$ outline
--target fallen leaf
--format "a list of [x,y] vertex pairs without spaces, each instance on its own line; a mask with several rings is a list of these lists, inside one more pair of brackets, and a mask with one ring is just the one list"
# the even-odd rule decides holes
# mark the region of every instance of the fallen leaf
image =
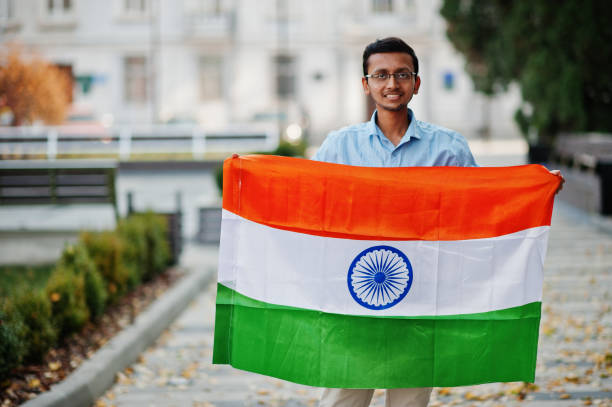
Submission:
[[476,395],[469,391],[464,394],[464,398],[467,400],[481,400],[480,396]]
[[567,376],[563,379],[567,382],[574,383],[579,383],[579,377],[575,374],[571,374]]

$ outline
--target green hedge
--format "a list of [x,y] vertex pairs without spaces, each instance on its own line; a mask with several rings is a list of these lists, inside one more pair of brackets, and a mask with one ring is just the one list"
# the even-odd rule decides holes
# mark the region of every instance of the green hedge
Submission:
[[119,234],[127,241],[132,243],[126,247],[124,254],[124,263],[134,273],[135,277],[141,280],[148,280],[165,270],[168,265],[171,258],[170,249],[166,237],[168,225],[166,219],[158,216],[153,213],[149,212],[145,213],[132,215],[128,220],[121,221],[118,227]]
[[170,260],[170,251],[166,236],[167,227],[165,218],[150,212],[143,214],[134,215],[120,221],[115,231],[97,232],[83,232],[76,244],[66,246],[61,255],[43,289],[20,288],[0,301],[0,380],[8,377],[13,369],[23,363],[36,363],[41,361],[48,350],[71,334],[78,331],[89,321],[95,322],[103,313],[107,305],[111,304],[143,281],[148,280],[165,270]]
[[44,356],[49,348],[56,343],[58,336],[58,330],[56,325],[54,325],[52,314],[52,306],[45,292],[28,289],[20,291],[6,306],[5,309],[8,314],[21,325],[21,329],[16,331],[20,341],[24,347],[21,354],[23,361],[27,363],[40,361]]
[[7,376],[14,367],[18,366],[22,359],[25,352],[24,345],[21,341],[23,330],[23,322],[18,318],[12,317],[5,310],[0,310],[0,380]]

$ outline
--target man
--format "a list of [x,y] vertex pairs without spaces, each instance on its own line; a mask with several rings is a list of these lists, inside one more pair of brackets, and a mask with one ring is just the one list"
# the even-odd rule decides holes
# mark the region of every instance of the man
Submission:
[[[414,95],[418,94],[421,80],[418,74],[418,60],[412,48],[399,38],[392,37],[375,41],[366,47],[363,54],[363,90],[374,99],[376,109],[369,122],[353,125],[330,133],[314,157],[315,160],[351,165],[385,167],[430,166],[477,166],[465,139],[457,132],[417,120],[413,112],[407,106]],[[374,389],[325,389],[319,406],[326,407],[337,406],[364,407],[369,406]],[[409,389],[388,389],[386,393],[386,407],[423,407],[428,404],[432,388],[413,388]],[[553,174],[561,176],[556,170]]]
[[407,106],[414,95],[418,94],[421,80],[418,74],[418,60],[412,48],[399,38],[385,38],[368,45],[363,54],[363,73],[362,83],[365,93],[373,98],[376,109],[369,122],[347,127],[329,134],[315,156],[315,160],[361,166],[398,167],[415,166],[472,166],[476,165],[465,139],[454,131],[416,120],[414,114]]

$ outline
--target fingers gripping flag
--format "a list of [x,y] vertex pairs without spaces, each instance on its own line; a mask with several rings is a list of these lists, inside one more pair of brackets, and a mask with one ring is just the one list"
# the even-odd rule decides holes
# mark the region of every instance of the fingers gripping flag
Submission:
[[354,388],[381,388],[465,385],[501,381],[533,381],[541,310],[542,274],[557,178],[539,165],[498,168],[426,167],[400,168],[367,168],[272,156],[241,156],[224,161],[223,213],[219,267],[213,363],[230,364],[237,368],[312,386]]

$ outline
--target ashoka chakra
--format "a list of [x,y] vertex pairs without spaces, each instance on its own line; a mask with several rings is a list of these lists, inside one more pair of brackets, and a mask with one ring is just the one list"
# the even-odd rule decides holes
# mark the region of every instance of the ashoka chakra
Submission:
[[376,246],[367,249],[358,254],[351,264],[348,273],[348,288],[355,301],[366,308],[378,310],[385,309],[393,306],[403,299],[410,289],[412,282],[412,267],[406,255],[396,248],[389,246]]

